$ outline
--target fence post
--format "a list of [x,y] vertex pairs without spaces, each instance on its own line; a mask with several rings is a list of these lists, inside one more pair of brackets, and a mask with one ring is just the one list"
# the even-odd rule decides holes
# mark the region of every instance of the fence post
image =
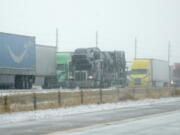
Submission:
[[121,100],[120,99],[120,90],[117,86],[117,101]]
[[103,99],[102,98],[103,94],[102,96],[102,88],[99,89],[100,97],[100,103],[102,103]]
[[147,86],[145,89],[146,93],[145,91],[145,97],[148,97],[149,95],[149,88]]
[[177,94],[177,89],[176,88],[178,87],[174,87],[174,96],[178,95]]
[[133,90],[133,99],[135,99],[135,92],[136,92],[134,87]]
[[175,96],[176,94],[176,88],[174,87],[173,86],[171,92],[172,90],[172,96]]
[[8,96],[4,96],[4,108],[5,112],[9,112],[10,110],[10,108],[8,104]]
[[61,106],[61,91],[58,91],[58,105]]
[[159,97],[161,97],[161,89],[159,88],[158,87]]
[[81,104],[85,103],[84,102],[84,100],[83,97],[84,99],[83,95],[84,97],[83,90],[81,88],[80,92]]
[[37,100],[36,93],[33,93],[33,105],[35,111],[37,108]]

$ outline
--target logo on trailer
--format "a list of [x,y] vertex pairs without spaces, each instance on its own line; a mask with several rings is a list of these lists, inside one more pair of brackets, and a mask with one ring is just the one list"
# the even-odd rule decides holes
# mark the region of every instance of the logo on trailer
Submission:
[[31,46],[31,42],[26,43],[28,44],[24,44],[24,50],[21,54],[17,55],[13,52],[11,48],[8,46],[8,50],[10,55],[12,59],[15,63],[21,63],[24,59],[27,53],[29,45],[30,46]]

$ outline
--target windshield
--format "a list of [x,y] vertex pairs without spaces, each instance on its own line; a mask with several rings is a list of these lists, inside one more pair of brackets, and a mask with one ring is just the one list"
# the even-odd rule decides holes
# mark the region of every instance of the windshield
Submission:
[[180,72],[174,72],[174,76],[176,77],[180,77]]
[[135,69],[137,70],[133,70],[132,69],[131,74],[147,74],[147,69]]

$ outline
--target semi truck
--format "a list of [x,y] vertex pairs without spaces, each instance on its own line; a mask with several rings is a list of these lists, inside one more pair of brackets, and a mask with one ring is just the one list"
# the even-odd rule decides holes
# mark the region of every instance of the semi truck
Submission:
[[176,63],[173,65],[172,72],[172,80],[171,84],[176,87],[179,87],[180,85],[180,63]]
[[169,85],[170,79],[169,65],[167,61],[160,60],[154,59],[135,59],[132,64],[130,73],[129,78],[129,86],[132,87],[140,87],[144,88],[151,87],[164,87]]
[[35,37],[20,35],[6,33],[0,32],[0,88],[13,88],[22,89],[31,88],[35,80],[36,68],[36,55],[35,49],[36,51],[35,44]]
[[125,53],[122,51],[116,51],[108,52],[102,51],[98,48],[79,48],[77,49],[76,49],[72,56],[71,69],[71,77],[70,75],[71,81],[69,82],[73,85],[71,86],[85,87],[89,87],[93,88],[100,87],[109,87],[113,85],[119,85],[120,87],[124,87],[126,83],[126,74],[125,67],[126,69]]
[[36,44],[35,37],[31,36],[20,35],[14,34],[4,33],[0,32],[0,88],[30,89],[34,85],[42,86],[44,88],[70,87],[76,87],[74,86],[85,87],[108,87],[114,85],[119,85],[122,87],[124,87],[126,83],[126,76],[125,67],[126,69],[125,53],[122,51],[103,52],[96,48],[86,48],[76,49],[75,52],[57,52],[57,47],[48,46],[40,45]]

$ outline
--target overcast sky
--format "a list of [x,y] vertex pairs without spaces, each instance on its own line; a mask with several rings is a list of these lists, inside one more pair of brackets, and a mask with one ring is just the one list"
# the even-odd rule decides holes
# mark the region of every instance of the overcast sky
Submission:
[[77,48],[84,47],[91,47],[95,46],[95,33],[98,29],[99,37],[99,48],[102,50],[125,50],[127,60],[130,61],[134,58],[134,38],[137,37],[138,44],[137,51],[137,57],[146,58],[155,58],[167,60],[168,44],[168,40],[171,40],[171,63],[176,62],[180,62],[180,26],[180,0],[0,0],[0,31],[5,32],[36,36],[36,40],[38,44],[42,44],[55,46],[55,31],[57,27],[59,30],[59,51],[72,51]]

